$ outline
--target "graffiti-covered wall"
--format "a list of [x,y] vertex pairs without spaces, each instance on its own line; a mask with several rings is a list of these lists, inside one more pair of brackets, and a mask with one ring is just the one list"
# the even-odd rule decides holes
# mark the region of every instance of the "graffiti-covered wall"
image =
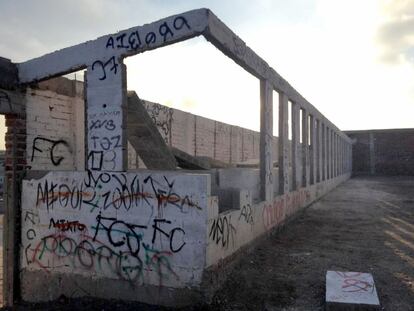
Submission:
[[[210,180],[208,175],[191,175],[167,173],[123,173],[51,172],[39,179],[26,180],[23,184],[21,268],[23,272],[38,271],[40,275],[76,274],[96,279],[111,279],[120,280],[135,286],[144,284],[177,288],[200,284],[203,269],[205,265],[207,204]],[[22,284],[24,292],[34,291],[31,284]]]

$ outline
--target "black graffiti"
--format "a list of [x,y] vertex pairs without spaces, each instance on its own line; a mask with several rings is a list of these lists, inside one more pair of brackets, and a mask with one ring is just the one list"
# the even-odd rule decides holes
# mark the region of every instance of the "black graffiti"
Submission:
[[97,224],[95,228],[95,233],[93,239],[95,242],[100,230],[106,231],[108,242],[114,247],[121,247],[126,245],[130,253],[134,256],[138,256],[140,250],[142,235],[136,232],[136,229],[146,229],[147,226],[127,223],[123,221],[110,217],[102,217],[100,213],[96,218]]
[[[95,241],[100,231],[105,231],[109,243],[114,247],[118,247],[127,246],[128,252],[134,256],[138,256],[141,248],[143,234],[136,231],[139,230],[143,231],[148,228],[147,226],[128,223],[124,221],[111,217],[103,217],[100,213],[97,217],[97,224],[95,228],[95,233],[93,239]],[[178,236],[177,233],[181,233],[182,238],[185,236],[185,231],[181,228],[177,227],[167,230],[161,227],[161,224],[166,224],[170,225],[171,221],[164,219],[159,219],[155,218],[153,221],[152,244],[154,244],[157,238],[157,233],[160,238],[163,236],[168,239],[171,252],[176,253],[180,251],[186,243],[181,239],[181,243],[177,243],[173,238]]]
[[180,232],[183,236],[185,235],[185,231],[181,228],[177,227],[173,229],[169,232],[168,233],[161,229],[159,225],[160,223],[164,223],[171,224],[171,221],[164,219],[154,219],[154,223],[152,226],[154,230],[153,231],[152,243],[154,244],[156,237],[157,232],[158,232],[163,235],[169,239],[170,250],[174,253],[178,252],[183,248],[186,243],[182,242],[178,248],[173,247],[174,241],[174,234],[178,232]]
[[98,171],[102,170],[103,162],[103,151],[90,151],[88,155],[88,168],[92,170],[98,170]]
[[173,115],[173,109],[172,109],[168,107],[157,104],[151,104],[146,103],[145,105],[146,109],[150,116],[152,120],[157,127],[164,135],[163,135],[166,142],[168,144],[170,139],[171,127]]
[[[40,204],[45,204],[48,211],[57,205],[62,208],[81,209],[83,207],[98,208],[104,210],[110,208],[118,209],[122,208],[128,210],[134,206],[138,207],[142,203],[151,208],[155,207],[149,200],[156,200],[156,205],[161,216],[163,209],[170,205],[176,207],[183,213],[187,213],[190,208],[201,209],[188,195],[181,196],[174,192],[174,181],[170,181],[164,176],[165,183],[157,181],[150,175],[140,180],[137,175],[130,181],[127,180],[127,175],[123,173],[112,174],[108,173],[95,174],[91,171],[87,171],[87,175],[84,180],[76,184],[56,183],[52,181],[45,180],[37,184],[37,192],[36,207]],[[114,183],[110,189],[102,190],[105,184]]]
[[243,206],[240,213],[239,220],[242,219],[247,223],[251,225],[253,225],[254,222],[253,217],[252,209],[250,204],[245,204],[247,205],[243,205]]
[[109,119],[111,120],[93,120],[91,121],[90,130],[97,129],[99,129],[103,127],[107,130],[112,131],[116,128],[116,125],[113,120]]
[[109,67],[109,71],[114,72],[112,73],[117,74],[117,69],[119,65],[116,61],[115,57],[113,55],[109,60],[105,62],[105,63],[100,60],[96,60],[92,65],[92,70],[95,70],[95,66],[99,66],[100,67],[102,71],[102,76],[98,79],[101,80],[105,80],[107,77],[107,67]]
[[177,207],[184,213],[184,206],[193,207],[200,209],[200,207],[193,203],[191,199],[188,195],[182,197],[173,191],[175,181],[170,182],[165,175],[164,178],[165,184],[159,182],[159,181],[152,179],[154,178],[150,175],[144,179],[144,184],[149,183],[157,200],[159,212],[162,212],[162,208],[168,206],[166,205],[171,204]]
[[122,147],[121,140],[121,135],[113,135],[115,136],[107,137],[91,136],[90,138],[93,142],[93,148],[95,148],[100,147],[102,150],[107,151],[111,149],[117,148],[121,148]]
[[186,18],[182,16],[177,16],[171,24],[169,20],[164,22],[158,27],[158,34],[155,31],[150,31],[142,35],[137,31],[139,30],[132,31],[129,33],[122,33],[116,36],[109,36],[106,42],[105,47],[115,49],[126,49],[135,50],[143,47],[142,43],[141,36],[143,37],[146,45],[154,44],[157,40],[157,36],[159,35],[165,43],[169,39],[174,37],[174,31],[178,31],[186,27],[189,31],[191,28]]
[[227,248],[231,241],[234,245],[234,235],[236,234],[236,230],[234,226],[232,225],[231,220],[231,216],[227,217],[228,216],[224,216],[214,220],[211,226],[209,234],[209,238],[217,244],[218,245],[221,241],[221,246]]
[[24,220],[26,223],[28,219],[32,224],[34,224],[39,223],[35,221],[35,217],[36,217],[38,221],[39,219],[39,218],[38,214],[36,214],[30,211],[25,211],[25,215]]
[[42,141],[47,142],[51,144],[50,151],[50,157],[51,161],[54,166],[58,166],[64,159],[64,157],[60,156],[61,157],[57,157],[54,155],[55,149],[57,146],[62,145],[68,148],[69,148],[69,144],[64,140],[54,140],[41,137],[37,137],[33,140],[32,149],[31,162],[33,162],[35,155],[35,151],[42,153],[43,151],[41,148],[36,145],[39,141]]
[[26,236],[28,240],[33,240],[36,236],[36,231],[35,233],[34,229],[28,229],[26,233]]

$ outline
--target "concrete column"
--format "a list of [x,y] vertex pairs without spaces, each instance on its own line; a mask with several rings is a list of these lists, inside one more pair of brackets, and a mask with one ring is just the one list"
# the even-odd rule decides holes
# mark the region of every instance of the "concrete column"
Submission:
[[335,178],[337,175],[338,160],[337,143],[337,134],[334,129],[333,132],[333,136],[334,144],[333,142],[334,150],[333,149],[334,157],[334,170],[333,177]]
[[321,156],[320,154],[321,162],[321,169],[320,167],[321,175],[321,181],[326,180],[326,129],[324,123],[323,124],[320,120],[319,123],[320,123],[321,143]]
[[278,141],[279,147],[278,157],[279,171],[279,195],[285,194],[289,192],[289,149],[288,151],[289,146],[288,133],[289,133],[288,112],[288,98],[284,93],[279,92],[279,137]]
[[325,127],[326,131],[326,180],[330,179],[330,132],[328,126]]
[[328,146],[327,144],[328,150],[328,172],[327,179],[331,179],[332,177],[332,133],[329,127],[327,127],[327,136]]
[[300,172],[301,172],[300,149],[300,127],[299,112],[300,106],[296,103],[292,102],[292,141],[292,186],[293,184],[292,190],[296,190],[300,188],[301,176]]
[[333,172],[334,174],[334,152],[335,148],[334,143],[334,134],[332,129],[329,129],[329,134],[330,146],[329,153],[330,159],[329,163],[330,167],[329,174],[330,178],[332,178],[334,177]]
[[341,165],[342,163],[341,168],[341,174],[342,176],[345,172],[345,160],[344,162],[345,158],[345,140],[343,139],[341,139]]
[[261,192],[261,199],[270,202],[273,200],[273,159],[272,155],[273,125],[273,101],[272,97],[273,89],[268,80],[260,80],[260,100],[261,104],[260,115],[260,170]]
[[342,138],[343,137],[339,136],[339,171],[338,175],[342,175],[343,171],[343,152],[342,154],[343,150],[343,143]]
[[308,139],[309,135],[308,130],[308,124],[309,114],[304,108],[302,111],[302,187],[307,187],[309,184],[309,144]]
[[125,171],[127,168],[127,148],[126,125],[127,93],[126,95],[126,66],[118,59],[113,57],[105,61],[96,61],[87,69],[87,166],[89,170],[100,171]]
[[310,184],[314,184],[316,183],[317,163],[316,161],[318,160],[317,155],[317,148],[319,148],[319,144],[320,144],[318,131],[315,125],[316,120],[315,120],[313,115],[310,115],[310,121],[309,119],[310,125],[310,153],[309,157],[310,161]]
[[321,122],[318,118],[316,121],[316,142],[317,140],[316,147],[316,170],[315,172],[316,182],[321,182],[322,178],[321,172],[322,156],[321,150],[322,144],[322,137],[321,139],[322,131]]

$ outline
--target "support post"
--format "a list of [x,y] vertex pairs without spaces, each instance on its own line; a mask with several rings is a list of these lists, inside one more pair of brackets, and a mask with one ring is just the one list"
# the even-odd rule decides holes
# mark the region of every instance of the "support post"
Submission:
[[298,190],[300,187],[301,177],[300,173],[301,169],[300,153],[300,127],[299,112],[300,106],[296,103],[292,102],[292,125],[291,123],[292,131],[292,186],[293,184],[292,190]]
[[313,115],[310,115],[309,121],[310,123],[310,176],[310,184],[314,184],[316,183],[316,179],[317,159],[317,148],[319,148],[319,136],[317,130],[317,128],[315,128],[315,120]]
[[105,62],[101,61],[96,61],[87,69],[87,166],[89,170],[98,171],[125,171],[127,168],[127,146],[126,123],[127,96],[126,87],[126,67],[121,60],[113,57]]
[[309,135],[308,130],[308,126],[309,113],[304,108],[302,111],[302,187],[307,187],[309,184],[309,146],[308,139]]
[[288,135],[289,131],[288,116],[288,98],[285,93],[279,92],[279,137],[278,141],[279,147],[278,159],[279,167],[279,195],[285,194],[289,192],[289,150],[288,152],[289,144]]
[[260,100],[261,104],[260,113],[261,116],[260,121],[260,168],[261,192],[262,199],[270,203],[273,199],[273,159],[272,155],[273,133],[273,101],[272,97],[273,91],[272,87],[268,80],[260,80]]

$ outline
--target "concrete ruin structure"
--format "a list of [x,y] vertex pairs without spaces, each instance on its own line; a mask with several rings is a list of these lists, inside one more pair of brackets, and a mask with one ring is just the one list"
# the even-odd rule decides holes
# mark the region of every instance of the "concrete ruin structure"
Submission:
[[[303,97],[208,9],[198,9],[108,35],[18,64],[0,58],[0,112],[6,115],[6,201],[4,253],[4,302],[10,306],[17,300],[34,302],[52,300],[62,295],[70,297],[88,296],[142,301],[147,303],[179,306],[209,298],[225,277],[226,271],[255,241],[283,225],[298,212],[350,177],[352,165],[352,141]],[[135,92],[127,92],[125,58],[201,35],[260,81],[260,133],[210,120],[141,100]],[[56,77],[82,69],[86,70],[85,84]],[[279,109],[279,137],[273,137],[273,109]],[[239,167],[237,163],[257,160],[257,167]],[[273,107],[273,90],[279,94],[277,107]],[[291,123],[288,117],[289,100],[291,104]],[[287,136],[291,127],[292,139]]]

